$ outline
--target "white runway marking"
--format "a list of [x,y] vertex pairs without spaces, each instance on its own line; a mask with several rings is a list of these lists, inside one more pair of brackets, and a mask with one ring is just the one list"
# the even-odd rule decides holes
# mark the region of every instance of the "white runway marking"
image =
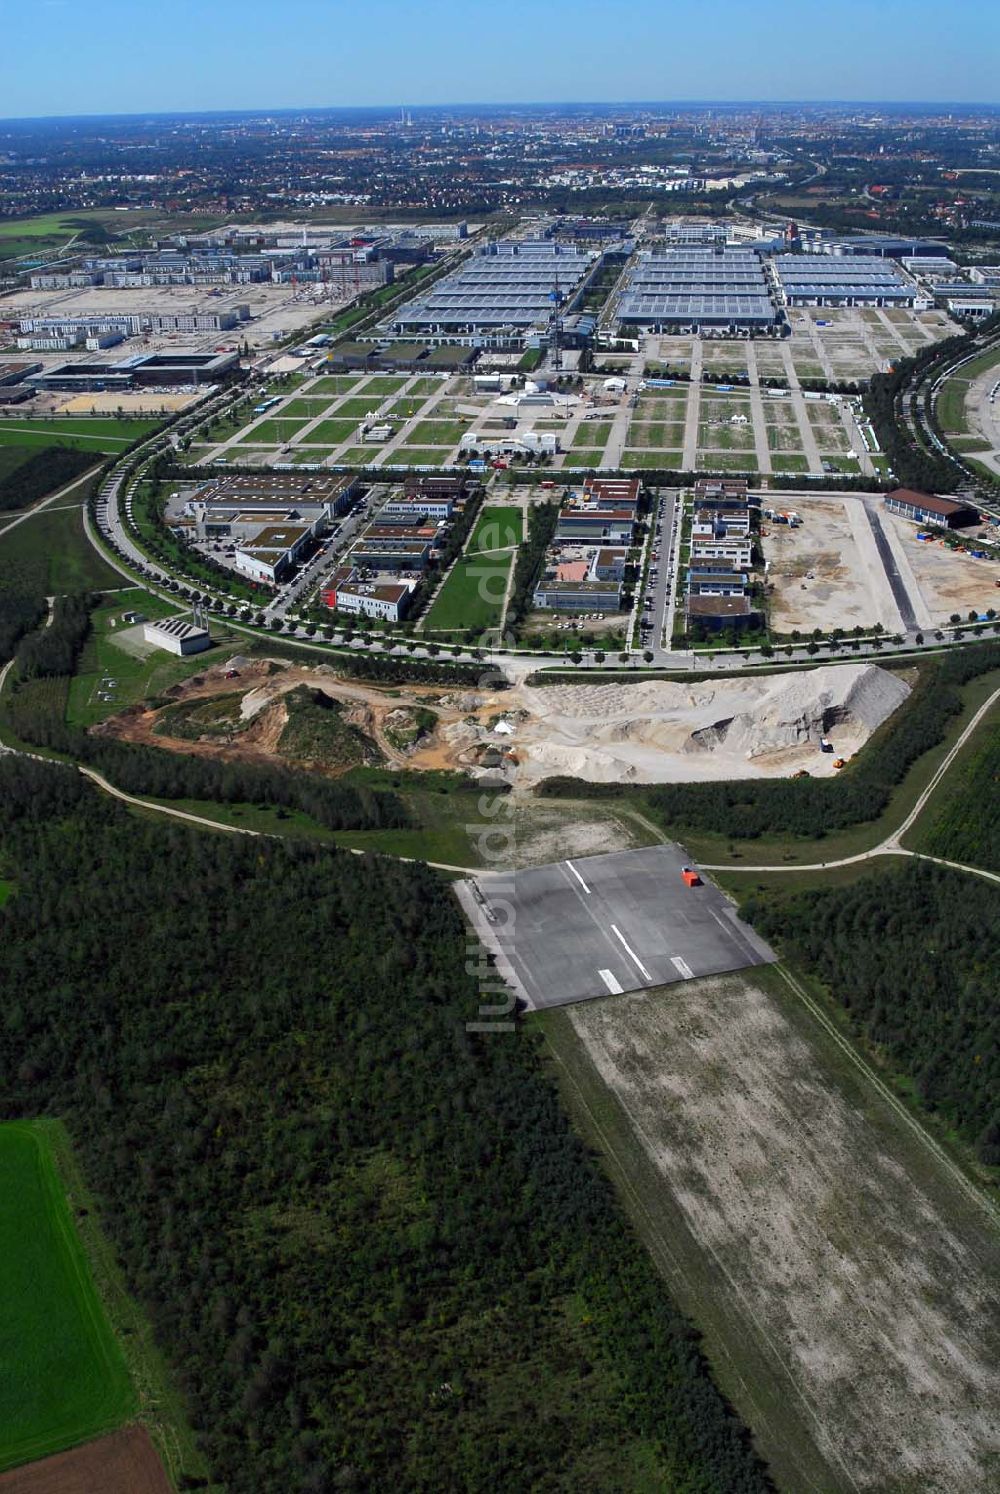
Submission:
[[606,969],[602,969],[598,972],[608,989],[613,994],[620,994],[623,988],[610,970]]
[[671,962],[685,980],[693,978],[693,972],[686,962],[680,957],[671,957]]
[[647,981],[652,981],[653,977],[634,951],[627,942],[616,925],[612,924],[610,928]]
[[565,864],[569,869],[580,884],[584,892],[589,895],[591,890],[575,867],[571,861],[567,860]]

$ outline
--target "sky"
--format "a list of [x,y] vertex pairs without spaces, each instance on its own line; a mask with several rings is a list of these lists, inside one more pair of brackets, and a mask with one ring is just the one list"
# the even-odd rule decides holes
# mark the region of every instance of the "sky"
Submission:
[[0,95],[1,117],[482,102],[813,100],[1000,102],[1000,4],[985,0],[775,0],[462,0],[131,0],[0,0],[0,37],[6,58]]

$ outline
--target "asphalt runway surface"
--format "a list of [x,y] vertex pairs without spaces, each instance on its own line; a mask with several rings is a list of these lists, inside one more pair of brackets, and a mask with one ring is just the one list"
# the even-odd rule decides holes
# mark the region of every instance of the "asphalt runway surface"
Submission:
[[559,862],[463,884],[459,895],[483,942],[496,958],[498,967],[532,1009],[549,1007],[736,970],[772,961],[777,957],[749,927],[737,919],[734,904],[711,883],[689,888],[680,875],[688,860],[679,846],[667,845]]

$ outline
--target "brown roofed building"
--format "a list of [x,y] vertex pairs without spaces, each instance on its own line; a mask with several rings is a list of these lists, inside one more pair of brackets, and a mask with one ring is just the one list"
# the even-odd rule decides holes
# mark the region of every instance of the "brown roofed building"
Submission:
[[919,524],[956,528],[978,522],[979,515],[976,509],[963,502],[900,487],[885,496],[885,508],[890,512]]

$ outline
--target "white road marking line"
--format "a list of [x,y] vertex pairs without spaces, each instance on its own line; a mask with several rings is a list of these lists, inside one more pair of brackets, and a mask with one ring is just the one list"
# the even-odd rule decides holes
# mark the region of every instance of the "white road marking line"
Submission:
[[611,971],[607,969],[602,969],[598,971],[608,990],[613,994],[622,994],[623,988]]
[[591,890],[575,867],[571,861],[566,860],[565,864],[569,869],[580,884],[584,891],[589,895]]
[[627,942],[616,925],[612,924],[610,928],[643,975],[648,981],[652,981],[653,977],[634,951]]
[[671,957],[671,962],[685,980],[693,978],[693,972],[686,962],[680,957]]

